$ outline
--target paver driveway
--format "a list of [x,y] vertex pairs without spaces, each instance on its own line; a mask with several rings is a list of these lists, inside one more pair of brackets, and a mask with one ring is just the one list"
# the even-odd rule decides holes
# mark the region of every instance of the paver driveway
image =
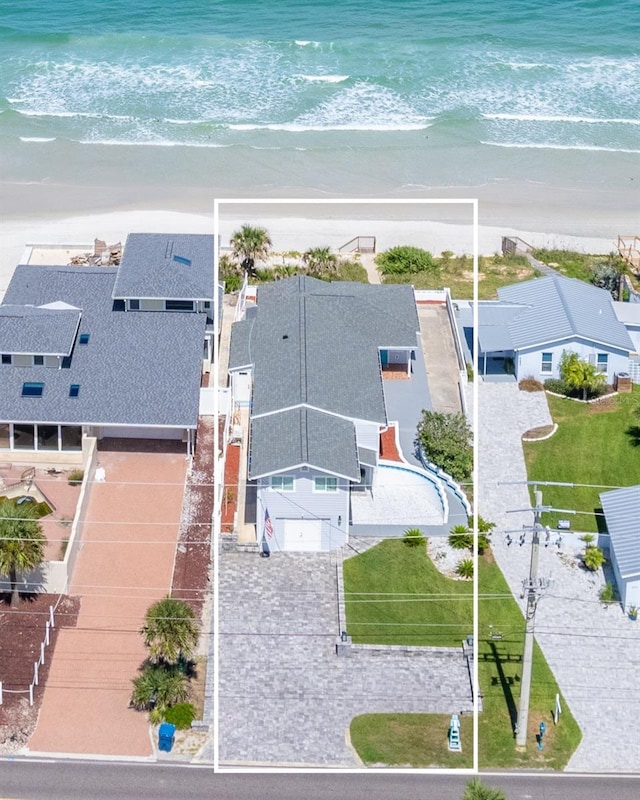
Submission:
[[356,761],[344,737],[352,717],[365,712],[457,712],[471,709],[468,673],[460,651],[441,655],[425,652],[415,655],[357,650],[349,657],[336,657],[335,642],[338,634],[336,556],[328,553],[300,554],[274,554],[267,560],[254,554],[222,553],[220,566],[219,721],[221,763],[238,762],[356,766]]
[[[536,619],[536,637],[583,733],[582,741],[568,765],[569,770],[592,772],[637,772],[640,764],[640,738],[634,733],[633,722],[640,717],[640,694],[638,690],[638,671],[640,667],[640,625],[627,619],[618,607],[604,608],[598,601],[598,593],[604,582],[602,572],[592,577],[579,567],[574,556],[576,550],[564,545],[559,549],[552,544],[540,549],[539,576],[552,578],[553,584],[539,604]],[[527,487],[500,484],[505,481],[526,480],[526,469],[520,439],[525,430],[551,422],[545,397],[542,393],[519,392],[515,384],[479,384],[479,511],[484,517],[498,523],[491,542],[495,557],[519,604],[522,581],[529,573],[530,546],[519,547],[517,540],[508,547],[502,534],[505,529],[518,529],[533,522],[533,513],[507,514],[507,509],[526,509],[530,504]]]

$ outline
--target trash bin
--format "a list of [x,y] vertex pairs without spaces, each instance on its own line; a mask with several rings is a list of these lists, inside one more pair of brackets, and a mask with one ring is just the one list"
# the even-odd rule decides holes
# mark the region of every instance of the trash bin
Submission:
[[176,727],[175,725],[168,723],[162,723],[159,727],[158,737],[159,735],[158,747],[160,751],[170,752],[174,743]]

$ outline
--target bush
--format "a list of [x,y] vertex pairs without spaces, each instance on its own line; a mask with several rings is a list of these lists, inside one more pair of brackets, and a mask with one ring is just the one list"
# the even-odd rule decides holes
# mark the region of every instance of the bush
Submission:
[[601,602],[606,603],[612,603],[616,601],[616,593],[615,586],[611,582],[607,582],[601,590],[599,594],[599,598]]
[[454,549],[467,549],[472,552],[473,546],[473,533],[465,525],[456,525],[451,529],[448,541],[450,546]]
[[585,567],[591,571],[596,571],[604,564],[605,560],[603,551],[598,547],[589,544],[586,548],[582,558]]
[[393,275],[426,272],[438,273],[438,268],[430,252],[413,246],[397,246],[378,254],[374,260],[380,272],[384,275]]
[[425,546],[426,540],[421,530],[416,528],[415,528],[406,531],[403,538],[403,543],[410,547],[414,547]]
[[461,577],[467,579],[473,578],[474,570],[474,564],[472,559],[463,559],[456,567],[456,574]]
[[84,471],[80,469],[76,469],[71,471],[68,475],[68,485],[78,485],[82,483],[84,476]]
[[545,390],[559,394],[569,396],[571,392],[570,387],[563,380],[554,378],[550,378],[544,381],[544,386]]
[[466,368],[467,378],[468,382],[473,382],[474,378],[474,372],[472,364],[468,363],[465,364]]
[[532,376],[528,376],[519,381],[518,387],[521,391],[534,392],[543,391],[545,387],[540,381],[536,379]]
[[445,413],[424,410],[417,431],[418,440],[428,460],[434,463],[458,481],[465,481],[470,477],[473,467],[472,432],[464,415],[460,413]]
[[190,728],[196,714],[194,706],[190,703],[181,703],[164,709],[164,721],[171,724],[175,725],[178,730],[184,730]]

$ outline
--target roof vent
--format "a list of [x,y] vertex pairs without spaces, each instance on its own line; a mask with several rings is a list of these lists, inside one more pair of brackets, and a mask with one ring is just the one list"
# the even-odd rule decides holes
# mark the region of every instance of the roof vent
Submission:
[[174,255],[173,257],[173,261],[180,264],[188,266],[191,266],[191,260],[185,257]]
[[288,334],[286,334],[282,336],[283,341],[284,340],[287,340],[289,338]]

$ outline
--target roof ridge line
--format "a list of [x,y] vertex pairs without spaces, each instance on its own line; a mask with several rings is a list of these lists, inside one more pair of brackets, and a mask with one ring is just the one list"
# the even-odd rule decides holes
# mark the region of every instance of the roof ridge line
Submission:
[[575,334],[579,333],[573,316],[567,304],[565,297],[558,279],[564,276],[552,275],[548,277],[552,279],[562,306],[570,325],[571,330]]

